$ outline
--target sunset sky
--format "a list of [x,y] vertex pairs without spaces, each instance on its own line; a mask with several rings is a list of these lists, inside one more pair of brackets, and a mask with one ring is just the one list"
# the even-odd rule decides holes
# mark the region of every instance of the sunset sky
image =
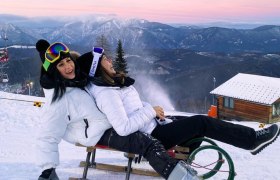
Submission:
[[78,0],[80,1],[69,0],[1,0],[0,5],[0,14],[10,14],[27,16],[31,17],[38,16],[72,16],[88,14],[114,14],[123,18],[137,18],[146,19],[150,21],[154,21],[166,23],[204,23],[222,21],[238,23],[261,23],[280,24],[280,0],[97,0]]

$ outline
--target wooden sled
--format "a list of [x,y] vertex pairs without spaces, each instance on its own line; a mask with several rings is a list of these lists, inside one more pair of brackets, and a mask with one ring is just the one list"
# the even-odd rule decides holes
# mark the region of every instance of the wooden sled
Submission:
[[[96,156],[96,150],[99,149],[105,150],[122,152],[115,149],[110,148],[106,146],[99,145],[87,147],[79,144],[75,145],[81,147],[86,147],[87,156],[85,161],[81,161],[79,167],[84,167],[83,176],[82,178],[76,178],[70,177],[69,180],[77,180],[81,179],[86,180],[87,176],[88,169],[91,168],[116,172],[125,172],[126,174],[126,180],[129,180],[130,176],[131,173],[139,175],[152,176],[156,177],[160,176],[158,173],[151,169],[152,170],[140,168],[133,168],[132,165],[133,159],[134,159],[136,155],[132,153],[127,153],[127,155],[128,161],[126,166],[109,164],[100,163],[96,162],[95,158]],[[173,157],[178,159],[182,159],[186,160],[188,157],[189,148],[187,147],[183,147],[177,146],[167,151],[169,155]]]
[[[188,164],[192,165],[198,153],[205,150],[213,150],[217,152],[218,158],[216,162],[212,163],[214,167],[210,169],[206,169],[209,171],[197,175],[201,179],[206,179],[210,178],[218,173],[220,169],[225,162],[228,166],[228,172],[227,170],[228,177],[225,179],[233,180],[236,175],[234,165],[232,160],[228,153],[218,146],[216,143],[209,139],[205,138],[198,138],[190,141],[185,145],[188,146],[193,143],[202,141],[206,142],[211,145],[202,145],[196,149],[190,154],[188,154],[190,148],[177,146],[167,151],[169,155],[175,158],[185,160]],[[159,176],[155,171],[137,168],[132,168],[132,162],[136,155],[129,152],[127,156],[128,158],[128,162],[126,166],[99,163],[95,161],[96,149],[99,149],[113,151],[117,151],[119,150],[112,149],[106,146],[96,145],[97,146],[86,147],[87,156],[85,161],[80,162],[80,167],[84,167],[83,176],[82,178],[69,178],[69,180],[86,180],[87,174],[89,168],[93,168],[103,170],[107,170],[117,172],[126,172],[126,180],[129,180],[131,173],[140,175],[153,176]],[[79,144],[77,146],[85,147]]]
[[[226,151],[221,148],[213,141],[207,138],[196,138],[183,145],[186,147],[176,146],[168,150],[169,155],[177,159],[181,160],[185,160],[188,164],[192,165],[194,163],[195,157],[200,152],[206,150],[212,150],[216,151],[218,156],[216,161],[210,163],[215,166],[206,172],[197,175],[201,179],[207,179],[217,174],[225,162],[228,166],[228,175],[227,180],[233,180],[236,175],[233,162],[231,158]],[[128,152],[128,161],[126,166],[99,163],[95,161],[96,149],[99,149],[113,151],[117,151],[119,150],[112,149],[106,146],[97,145],[95,146],[86,147],[87,155],[86,160],[81,162],[80,163],[80,167],[84,167],[83,176],[82,178],[69,178],[69,180],[76,180],[81,179],[86,180],[87,174],[89,168],[112,171],[117,172],[126,172],[126,180],[129,180],[131,173],[134,174],[149,176],[158,176],[160,175],[153,170],[151,170],[136,168],[132,168],[132,162],[136,155]],[[188,146],[197,142],[205,142],[211,145],[202,145],[196,149],[189,155],[189,150]],[[185,117],[180,115],[178,116],[170,116],[169,118],[173,120],[177,120]],[[78,144],[75,145],[82,147],[85,147],[85,146]]]

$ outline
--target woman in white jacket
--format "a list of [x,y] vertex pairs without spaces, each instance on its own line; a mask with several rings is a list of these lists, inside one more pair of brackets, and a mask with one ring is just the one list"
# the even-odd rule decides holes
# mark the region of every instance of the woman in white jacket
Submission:
[[[267,128],[257,131],[252,128],[231,123],[206,116],[198,115],[186,118],[161,125],[157,120],[158,118],[163,122],[165,118],[163,109],[159,106],[153,107],[147,103],[142,102],[137,91],[133,86],[134,80],[131,78],[116,72],[113,67],[112,60],[107,58],[103,51],[100,53],[92,52],[86,53],[79,58],[78,61],[83,72],[87,73],[91,80],[91,82],[88,87],[95,100],[98,107],[107,117],[113,127],[119,135],[126,135],[138,131],[144,132],[150,134],[161,142],[164,146],[167,149],[176,145],[184,146],[185,143],[194,138],[204,136],[248,150],[254,155],[273,142],[279,134],[279,126],[274,124]],[[195,144],[192,148],[196,148],[200,144]],[[156,111],[152,117],[149,115]],[[144,119],[145,124],[141,123]]]
[[[105,145],[118,150],[144,155],[151,165],[162,177],[171,179],[175,177],[179,171],[183,172],[185,178],[191,178],[195,180],[196,176],[189,166],[183,162],[178,163],[179,161],[169,156],[161,144],[157,140],[146,134],[140,132],[136,132],[126,136],[121,136],[116,133],[107,119],[105,115],[98,110],[93,100],[84,87],[87,85],[87,77],[79,71],[79,67],[70,55],[68,47],[61,43],[55,43],[51,45],[45,40],[39,40],[36,45],[36,49],[39,51],[43,65],[41,72],[40,82],[45,91],[46,101],[41,118],[42,122],[42,127],[39,132],[37,147],[38,153],[38,164],[44,170],[38,180],[57,180],[58,176],[56,175],[55,170],[59,163],[58,145],[62,138],[72,144],[79,143],[86,146],[93,146],[96,144]],[[156,112],[148,112],[147,116],[153,117]],[[145,120],[139,120],[138,124],[145,124]]]

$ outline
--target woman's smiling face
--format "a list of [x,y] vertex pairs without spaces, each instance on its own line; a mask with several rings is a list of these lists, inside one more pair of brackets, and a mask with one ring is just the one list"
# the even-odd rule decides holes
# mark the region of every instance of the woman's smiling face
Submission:
[[68,79],[74,79],[75,77],[75,65],[73,61],[68,57],[63,59],[56,65],[56,67],[62,76],[63,78]]
[[108,58],[104,55],[103,55],[102,59],[100,63],[101,63],[101,65],[106,72],[110,77],[114,77],[116,73],[115,69],[114,71],[112,60]]

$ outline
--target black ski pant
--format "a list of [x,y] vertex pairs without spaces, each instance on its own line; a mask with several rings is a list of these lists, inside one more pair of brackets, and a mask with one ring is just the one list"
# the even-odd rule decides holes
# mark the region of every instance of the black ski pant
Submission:
[[[206,137],[226,143],[243,149],[250,150],[253,146],[255,142],[256,138],[256,134],[254,129],[249,127],[244,126],[217,119],[212,118],[207,116],[199,115],[194,115],[196,116],[187,117],[180,120],[176,120],[171,123],[164,125],[159,125],[155,128],[151,134],[152,136],[161,141],[165,148],[168,149],[176,145],[183,145],[188,141],[194,138],[201,137]],[[195,148],[201,144],[199,143],[191,147],[191,152]]]
[[161,143],[150,135],[144,133],[138,132],[133,133],[127,136],[121,136],[117,134],[115,130],[112,128],[107,130],[101,138],[98,143],[100,145],[105,145],[111,148],[126,152],[131,153],[139,154],[146,158],[149,163],[154,169],[157,172],[163,177],[167,179],[169,175],[172,171],[178,162],[178,160],[173,158],[169,156]]

